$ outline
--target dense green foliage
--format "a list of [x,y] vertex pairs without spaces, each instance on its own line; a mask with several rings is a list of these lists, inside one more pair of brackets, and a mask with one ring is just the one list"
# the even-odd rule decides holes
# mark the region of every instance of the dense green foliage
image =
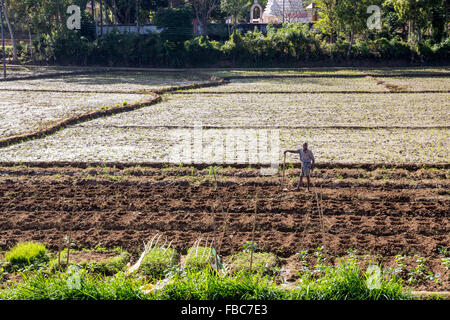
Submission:
[[159,292],[159,299],[176,300],[237,300],[254,299],[265,300],[286,299],[290,296],[288,292],[276,287],[275,282],[268,278],[264,278],[259,275],[242,272],[234,276],[224,276],[212,270],[204,269],[197,271],[188,272],[181,274],[176,274],[170,283]]
[[407,299],[411,298],[409,294],[404,292],[400,281],[394,277],[388,279],[384,274],[380,273],[380,279],[377,287],[370,289],[367,283],[368,275],[362,271],[357,263],[356,258],[351,256],[341,262],[335,267],[320,265],[317,271],[320,271],[319,276],[307,273],[303,275],[299,281],[300,285],[296,289],[293,294],[293,299],[320,300],[378,300]]
[[146,296],[140,288],[145,285],[145,281],[141,279],[130,278],[126,278],[122,272],[112,277],[105,277],[98,275],[88,273],[86,269],[73,269],[66,272],[61,272],[51,273],[41,270],[35,273],[22,273],[23,281],[14,283],[6,289],[0,290],[0,299],[9,300],[127,300],[146,299]]
[[22,266],[44,262],[48,260],[46,253],[46,249],[45,245],[39,243],[31,242],[25,242],[18,244],[9,250],[5,255],[5,260],[13,265]]
[[[86,0],[69,1],[65,0],[26,1],[8,0],[7,4],[12,28],[23,35],[33,33],[32,49],[29,41],[18,41],[15,49],[9,48],[6,53],[25,62],[30,61],[71,65],[80,65],[178,67],[221,65],[219,66],[264,66],[291,65],[313,61],[332,61],[336,63],[345,60],[369,59],[375,61],[397,59],[414,62],[446,61],[449,50],[446,9],[449,5],[443,0],[400,0],[352,1],[317,0],[319,19],[315,24],[287,24],[277,29],[269,25],[266,35],[256,30],[244,33],[234,30],[229,36],[229,28],[224,24],[226,17],[232,16],[233,24],[247,22],[252,1],[230,0],[217,1],[217,7],[211,12],[207,10],[199,15],[199,8],[190,0],[191,6],[169,7],[166,0],[141,0],[136,8],[136,2],[130,0],[104,1],[104,23],[149,23],[162,28],[162,33],[146,35],[110,33],[96,38],[94,18],[98,23],[100,13],[82,9],[81,30],[67,30],[66,21],[69,16],[65,9],[72,3],[85,8],[90,1]],[[376,4],[381,11],[379,28],[369,28],[368,21],[372,18],[366,8]],[[202,31],[211,36],[194,37],[192,18],[200,18],[202,25]],[[205,16],[216,22],[203,27]]]
[[267,36],[257,30],[243,34],[239,31],[235,31],[228,41],[222,42],[215,41],[203,36],[197,37],[181,42],[163,40],[160,35],[121,34],[117,32],[112,32],[93,41],[75,32],[60,32],[53,40],[43,39],[42,47],[46,49],[46,57],[52,57],[57,64],[80,65],[134,66],[208,66],[223,61],[229,65],[260,66],[288,65],[293,63],[323,60],[332,58],[336,61],[348,59],[348,53],[352,59],[361,59],[384,60],[390,59],[417,60],[421,59],[425,61],[444,60],[449,58],[450,43],[448,39],[442,43],[434,44],[430,41],[417,45],[412,46],[398,37],[390,39],[384,37],[364,40],[357,39],[349,51],[349,42],[343,39],[338,39],[334,44],[324,40],[319,33],[309,29],[307,25],[295,24],[290,24],[278,29],[269,26]]
[[184,265],[189,268],[196,269],[206,268],[210,267],[210,265],[214,263],[213,249],[209,247],[196,246],[188,249],[187,255],[184,261]]
[[254,252],[252,257],[251,252],[247,251],[241,251],[228,258],[229,267],[228,270],[232,273],[236,273],[242,270],[250,271],[250,260],[252,263],[252,270],[262,274],[273,274],[278,270],[276,269],[279,264],[277,257],[272,253],[264,252]]
[[192,10],[188,7],[179,7],[175,8],[169,8],[156,14],[154,20],[155,25],[163,30],[160,34],[160,36],[163,41],[178,42],[183,42],[188,40],[193,37],[193,26],[192,21],[193,15]]
[[150,284],[145,278],[127,277],[121,272],[112,277],[107,277],[89,273],[87,269],[70,268],[64,272],[50,272],[43,270],[22,273],[22,281],[13,282],[0,291],[0,299],[23,299],[27,300],[46,299],[76,300],[99,299],[121,300],[150,299],[189,300],[256,299],[267,300],[271,299],[330,300],[361,300],[412,299],[411,295],[402,289],[401,284],[395,278],[387,279],[382,275],[379,288],[369,288],[367,284],[367,275],[359,269],[355,261],[342,262],[334,268],[322,266],[321,271],[313,274],[305,274],[296,285],[289,289],[277,286],[275,279],[246,271],[239,272],[234,275],[228,275],[207,267],[198,270],[190,269],[180,269],[162,282]]
[[169,248],[154,248],[145,256],[140,267],[140,270],[142,274],[149,276],[154,279],[159,279],[164,277],[165,271],[177,265],[178,255],[175,249]]

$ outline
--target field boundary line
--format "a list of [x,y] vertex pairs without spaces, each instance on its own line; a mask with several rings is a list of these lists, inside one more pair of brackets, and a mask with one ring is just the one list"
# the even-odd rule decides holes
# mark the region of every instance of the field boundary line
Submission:
[[187,94],[185,95],[204,94],[204,95],[211,94],[221,95],[228,94],[406,94],[441,93],[450,93],[450,90],[423,90],[419,91],[415,90],[416,91],[231,91],[227,92],[223,91],[211,91],[193,92],[189,92],[177,91],[172,94]]
[[387,83],[386,81],[378,79],[380,77],[386,77],[382,75],[373,76],[375,75],[367,75],[367,77],[371,80],[375,81],[378,85],[382,86],[387,89],[389,93],[449,93],[450,91],[450,90],[437,90],[439,91],[431,90],[408,90],[409,86],[401,85],[396,85],[391,83]]
[[98,91],[92,90],[94,91],[86,90],[63,90],[41,89],[15,89],[7,88],[3,89],[2,87],[1,91],[14,92],[40,92],[61,93],[83,93],[104,94],[150,94],[155,92],[152,90],[147,90],[145,89],[141,91],[124,91],[118,90],[114,91]]
[[0,148],[9,146],[31,140],[47,136],[67,127],[68,126],[102,117],[130,111],[155,104],[163,100],[158,94],[153,94],[153,98],[147,101],[141,103],[109,108],[107,109],[90,111],[79,115],[74,116],[61,120],[54,124],[45,128],[36,131],[0,139]]
[[[151,168],[159,169],[168,167],[179,168],[181,164],[184,168],[206,169],[212,166],[224,166],[239,169],[257,169],[270,167],[270,164],[226,163],[178,163],[156,162],[112,162],[90,161],[83,162],[81,161],[4,161],[0,163],[0,167],[17,167],[22,166],[34,168],[69,167],[85,169],[89,167],[115,167],[119,169],[134,167]],[[432,168],[441,169],[450,169],[450,163],[423,163],[419,164],[411,163],[401,163],[397,164],[391,163],[358,163],[322,162],[315,165],[316,169],[363,169],[369,171],[373,171],[377,169],[404,169],[410,171],[416,171],[422,169]],[[292,163],[292,168],[299,169],[301,165],[299,162]]]
[[444,300],[450,300],[450,291],[411,291],[411,294],[423,300],[432,299],[438,298],[438,297]]
[[[450,126],[442,125],[444,126],[263,126],[265,125],[257,126],[214,126],[204,125],[200,128],[207,130],[217,130],[240,129],[339,129],[364,130],[393,129],[422,130],[435,129],[450,129]],[[110,125],[94,125],[88,126],[80,125],[77,127],[95,127],[108,128],[129,129],[133,128],[138,129],[166,129],[170,130],[183,129],[195,129],[195,126],[181,125],[116,125],[112,124]]]
[[[66,76],[83,75],[98,73],[100,70],[86,70],[82,71],[77,71],[59,72],[44,74],[30,75],[24,76],[8,77],[5,79],[0,79],[0,81],[7,82],[14,81],[27,80],[48,79]],[[101,70],[101,71],[110,72],[114,72],[114,70]]]
[[116,107],[112,107],[107,109],[90,111],[85,113],[67,118],[59,121],[52,125],[42,129],[35,131],[8,137],[0,139],[0,148],[6,147],[24,142],[30,140],[41,138],[54,133],[67,127],[73,125],[88,121],[102,117],[108,116],[131,111],[162,102],[162,94],[177,90],[184,89],[190,89],[221,85],[227,83],[227,80],[216,77],[210,77],[211,81],[203,83],[197,83],[167,88],[150,92],[148,93],[154,97],[150,100],[130,105]]
[[241,79],[259,79],[282,78],[363,78],[368,76],[377,77],[393,77],[391,78],[400,77],[412,78],[445,77],[450,77],[450,73],[444,72],[429,72],[427,73],[420,73],[388,74],[374,74],[370,73],[352,74],[309,74],[287,75],[276,75],[278,74],[270,75],[249,75],[247,76],[243,75],[241,76],[239,75],[223,76],[224,79],[232,80]]
[[176,86],[165,88],[153,90],[152,92],[157,94],[160,95],[168,93],[172,93],[177,91],[180,90],[185,90],[202,88],[219,86],[222,85],[227,84],[230,82],[226,79],[215,77],[210,77],[211,82],[200,83],[196,83],[178,86]]
[[64,90],[42,89],[19,89],[21,88],[14,89],[10,88],[0,89],[1,91],[16,92],[40,92],[63,93],[83,93],[106,94],[150,94],[154,93],[158,94],[162,94],[179,90],[185,90],[202,88],[207,87],[212,87],[228,83],[227,80],[222,79],[216,80],[202,83],[198,82],[191,84],[183,85],[179,86],[167,87],[151,89],[141,89],[133,91],[117,90],[106,91],[88,90]]
[[86,70],[78,70],[62,72],[54,72],[45,74],[41,74],[18,76],[8,77],[5,79],[0,77],[0,82],[4,82],[26,80],[47,79],[62,77],[67,76],[82,75],[86,75],[93,74],[101,72],[118,72],[116,73],[125,72],[131,72],[154,73],[176,73],[183,72],[187,74],[192,74],[205,79],[210,78],[211,76],[195,70],[183,70],[185,71],[167,69],[169,70],[156,69],[136,68],[119,68],[97,67],[93,67],[91,68],[86,68]]

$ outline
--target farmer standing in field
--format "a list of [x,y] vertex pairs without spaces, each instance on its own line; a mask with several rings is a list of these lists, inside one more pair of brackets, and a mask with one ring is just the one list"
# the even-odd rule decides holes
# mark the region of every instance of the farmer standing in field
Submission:
[[306,192],[310,192],[310,173],[314,168],[315,160],[312,151],[308,149],[308,145],[307,142],[305,142],[302,149],[294,150],[288,150],[284,151],[284,154],[288,153],[298,153],[300,157],[301,164],[301,170],[298,185],[295,191],[299,191],[301,186],[303,185],[303,176],[306,176],[307,182],[307,188]]

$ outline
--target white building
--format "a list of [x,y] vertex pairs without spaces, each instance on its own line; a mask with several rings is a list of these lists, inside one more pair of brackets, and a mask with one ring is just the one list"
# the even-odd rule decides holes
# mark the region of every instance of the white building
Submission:
[[312,16],[312,12],[305,10],[302,0],[269,0],[263,14],[262,19],[262,23],[290,23],[295,22],[304,23],[308,23],[313,21]]

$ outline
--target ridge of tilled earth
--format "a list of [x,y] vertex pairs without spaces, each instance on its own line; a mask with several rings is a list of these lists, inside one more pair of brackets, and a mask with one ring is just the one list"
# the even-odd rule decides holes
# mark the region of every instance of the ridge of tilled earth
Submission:
[[[242,245],[251,240],[254,218],[256,193],[258,198],[254,239],[260,249],[277,254],[292,278],[300,267],[297,253],[303,249],[313,250],[323,244],[330,261],[335,261],[335,257],[347,254],[349,248],[356,249],[358,253],[374,255],[386,267],[395,267],[395,255],[402,254],[409,256],[411,268],[415,267],[413,254],[418,254],[427,259],[427,269],[441,274],[442,284],[429,281],[413,287],[424,289],[448,289],[450,285],[438,249],[450,247],[450,221],[448,215],[450,204],[448,169],[377,169],[371,170],[344,168],[318,169],[313,180],[322,199],[319,203],[323,210],[323,232],[315,193],[281,191],[280,176],[262,177],[257,169],[227,168],[219,170],[217,189],[208,169],[182,168],[75,168],[63,167],[57,168],[3,167],[0,171],[0,247],[7,250],[19,241],[33,240],[42,242],[54,251],[68,232],[78,248],[92,248],[98,245],[111,248],[119,245],[137,256],[142,249],[144,243],[159,233],[183,254],[199,239],[211,242],[215,235],[222,255],[226,256],[242,249]],[[298,169],[288,169],[287,174],[287,185],[293,189],[297,179]]]
[[[0,247],[9,247],[17,241],[38,240],[56,248],[61,235],[71,229],[73,239],[81,248],[101,244],[109,247],[121,246],[134,252],[140,251],[143,242],[157,233],[163,234],[181,251],[185,250],[199,238],[213,237],[214,229],[221,230],[226,227],[223,249],[226,253],[240,249],[251,237],[256,192],[258,201],[256,241],[262,249],[274,252],[283,257],[293,256],[300,248],[314,248],[322,243],[320,220],[314,193],[294,192],[281,192],[278,177],[220,177],[217,191],[211,176],[187,177],[171,176],[162,170],[159,175],[149,177],[135,176],[124,176],[121,181],[112,181],[113,175],[105,177],[99,176],[26,176],[9,174],[0,178]],[[419,189],[403,189],[386,183],[381,185],[373,177],[361,183],[353,179],[316,179],[318,192],[322,195],[325,231],[323,235],[329,252],[335,254],[341,254],[350,247],[363,252],[390,255],[409,252],[429,255],[450,244],[450,226],[448,216],[450,201],[448,193],[440,192],[448,187],[448,179],[433,180]],[[80,174],[93,174],[92,170],[79,170]],[[296,178],[290,177],[289,182],[291,187],[295,185]],[[431,172],[431,177],[440,175],[443,171]],[[331,178],[337,172],[331,169],[328,173]],[[217,231],[217,237],[223,238],[222,231]],[[233,234],[232,243],[227,239]]]

